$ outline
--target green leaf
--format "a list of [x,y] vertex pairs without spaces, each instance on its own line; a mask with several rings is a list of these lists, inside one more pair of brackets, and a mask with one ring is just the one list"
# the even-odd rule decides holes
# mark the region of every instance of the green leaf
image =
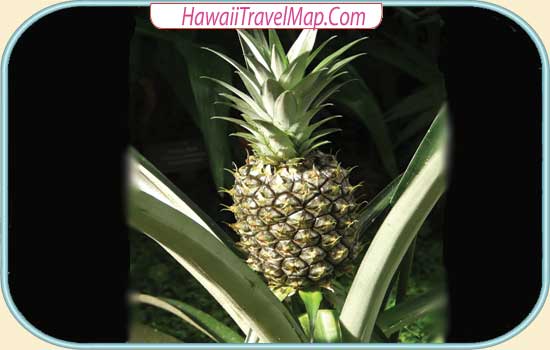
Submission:
[[394,192],[397,187],[402,176],[398,176],[393,180],[381,191],[370,201],[364,209],[359,212],[358,216],[359,228],[360,232],[364,232],[378,217],[385,210],[390,206],[390,202]]
[[447,142],[448,134],[448,129],[447,125],[448,119],[448,109],[446,104],[443,104],[435,117],[432,124],[424,137],[403,175],[392,198],[391,203],[395,203],[421,169],[428,159],[432,157],[435,152],[439,151],[440,148],[445,146],[444,143]]
[[253,30],[249,30],[249,31],[255,39],[255,41],[259,44],[258,49],[263,53],[264,57],[270,53],[270,47],[271,47],[268,43],[262,30],[254,29]]
[[441,79],[441,73],[437,70],[437,65],[425,60],[419,60],[404,54],[404,51],[400,48],[392,46],[387,43],[373,40],[374,41],[369,41],[369,55],[379,60],[394,66],[413,77],[424,83],[432,83]]
[[310,339],[311,332],[310,331],[310,327],[309,318],[307,314],[307,313],[303,314],[298,317],[298,320],[304,331],[306,336]]
[[276,79],[279,79],[286,67],[283,62],[282,60],[277,53],[275,45],[272,46],[271,59],[270,66],[273,73]]
[[388,122],[398,120],[402,118],[416,114],[440,105],[445,97],[445,88],[441,84],[438,83],[425,86],[404,98],[385,113],[385,117]]
[[326,40],[320,45],[309,55],[307,63],[308,66],[316,57],[329,42],[337,37],[335,34],[334,36],[332,36]]
[[398,175],[398,169],[393,146],[389,131],[383,116],[382,111],[376,99],[360,75],[355,70],[350,67],[349,71],[352,77],[358,81],[354,83],[345,85],[342,89],[342,92],[335,96],[335,100],[342,105],[348,108],[362,123],[368,130],[378,152],[381,161],[388,174],[393,178]]
[[402,145],[407,141],[413,137],[417,136],[419,132],[423,131],[430,126],[434,119],[438,111],[438,107],[435,107],[421,113],[410,119],[410,120],[397,134],[395,138],[394,147],[396,148]]
[[339,132],[343,130],[339,128],[329,128],[327,129],[323,129],[317,132],[312,134],[310,138],[309,138],[299,146],[299,153],[301,153],[310,148],[314,143],[316,141],[321,138],[325,137],[333,133]]
[[302,79],[293,89],[300,103],[300,107],[303,112],[308,109],[307,104],[315,98],[319,92],[315,89],[319,84],[323,84],[325,79],[327,79],[326,73],[329,69],[325,69],[314,73],[309,74]]
[[342,87],[347,84],[354,81],[353,79],[349,79],[332,87],[331,88],[326,90],[320,95],[316,98],[312,104],[313,108],[315,108],[322,104],[324,102],[329,98],[335,93],[339,92]]
[[[323,296],[320,291],[306,291],[300,290],[299,295],[305,306],[308,315],[308,319],[312,320],[316,320],[317,315]],[[315,326],[315,322],[311,322],[309,326],[309,334],[312,334]]]
[[[312,73],[308,76],[316,76],[314,75],[319,74],[318,78],[314,84],[309,84],[310,88],[305,92],[305,86],[300,88],[299,92],[301,97],[300,106],[302,112],[306,112],[312,105],[316,100],[318,105],[321,103],[319,99],[324,95],[324,89],[336,79],[341,76],[347,74],[347,72],[342,72],[332,75],[328,75],[323,69],[314,73]],[[300,83],[294,87],[298,88],[301,83]],[[344,85],[341,83],[340,87]],[[316,104],[312,107],[315,108]]]
[[[342,343],[342,334],[340,324],[338,320],[338,316],[335,310],[320,309],[322,310],[318,310],[313,335],[313,343]],[[298,319],[307,336],[309,337],[311,328],[308,314],[303,314],[298,317]]]
[[347,57],[337,62],[329,69],[328,73],[331,74],[335,73],[336,72],[343,67],[348,64],[352,61],[359,57],[366,55],[366,53],[358,53],[360,54],[353,55],[349,57]]
[[217,239],[223,242],[227,246],[234,249],[234,245],[233,241],[224,230],[219,227],[217,223],[165,176],[153,165],[135,149],[130,148],[128,152],[129,160],[129,167],[132,185],[137,187],[149,194],[181,212],[200,225],[210,234]]
[[131,227],[144,233],[154,240],[191,274],[219,303],[246,334],[251,328],[263,342],[300,342],[305,339],[300,327],[286,308],[282,305],[268,288],[263,280],[254,272],[213,233],[221,228],[213,228],[212,220],[204,221],[183,198],[178,197],[164,182],[142,166],[135,156],[135,152],[131,152],[130,167],[130,185],[128,205],[128,222]]
[[297,110],[297,102],[293,92],[288,90],[278,96],[275,102],[273,111],[273,124],[278,128],[282,130],[288,130],[291,124],[294,124],[294,119],[296,118]]
[[144,294],[135,294],[132,299],[136,302],[151,305],[171,313],[177,316],[190,325],[204,334],[215,342],[224,343],[242,343],[243,339],[241,336],[221,322],[206,313],[180,301],[167,298],[160,298]]
[[424,151],[432,155],[420,165],[418,170],[408,182],[406,187],[395,203],[378,230],[363,259],[347,296],[340,318],[346,340],[354,342],[366,342],[370,340],[378,313],[391,279],[395,273],[410,245],[424,221],[445,190],[445,169],[447,138],[445,132],[439,132],[438,142],[431,142],[429,148]]
[[289,50],[287,54],[289,64],[291,64],[298,58],[302,56],[306,56],[305,62],[307,62],[307,57],[313,48],[316,38],[317,30],[304,29],[300,34]]
[[411,298],[398,305],[391,308],[381,313],[377,320],[377,324],[382,330],[386,336],[388,336],[413,323],[430,313],[443,309],[446,304],[446,292],[444,288],[438,288],[419,296]]
[[268,37],[269,45],[270,47],[275,46],[276,49],[279,56],[282,60],[284,68],[286,68],[287,67],[289,62],[284,49],[277,33],[275,30],[270,29],[269,31],[268,29]]
[[269,114],[273,115],[275,102],[284,90],[281,86],[276,80],[272,79],[267,79],[264,84],[262,91],[262,101],[264,108]]
[[324,59],[314,68],[312,72],[315,72],[325,67],[329,67],[331,63],[335,61],[337,59],[348,50],[355,45],[360,42],[368,38],[364,37],[363,37],[345,45]]
[[[414,259],[416,243],[416,237],[411,243],[401,262],[397,272],[398,274],[398,282],[396,290],[395,301],[396,306],[400,305],[407,297],[409,279],[412,271],[412,267]],[[399,338],[399,332],[395,332],[397,333],[392,334],[390,339],[394,342],[398,342]],[[388,289],[392,288],[390,286]]]
[[236,30],[239,36],[246,45],[249,51],[257,62],[264,68],[268,71],[270,71],[270,68],[265,56],[258,50],[261,46],[250,34],[245,31],[241,30]]
[[320,343],[342,343],[342,334],[338,317],[337,313],[333,310],[318,310],[317,317],[314,332],[314,341]]
[[[263,120],[269,121],[272,119],[267,114],[251,97],[227,83],[218,79],[213,78],[206,76],[202,76],[201,78],[210,80],[222,86],[228,90],[232,92],[240,98],[252,108],[256,114],[257,117]],[[212,100],[208,103],[212,104]]]
[[304,54],[291,62],[281,76],[279,81],[284,88],[288,90],[293,88],[303,79],[304,75],[307,65],[307,55]]
[[244,82],[248,83],[247,88],[247,90],[253,89],[257,94],[260,94],[260,90],[258,85],[259,83],[255,78],[248,70],[238,63],[224,54],[206,47],[201,48],[208,51],[209,51],[217,55],[232,65],[239,72],[241,77]]
[[164,333],[156,329],[146,325],[139,323],[135,322],[130,325],[128,341],[130,343],[184,343],[184,342],[170,335]]
[[247,65],[253,72],[260,86],[264,84],[265,80],[271,78],[275,78],[275,77],[270,70],[263,67],[254,57],[250,56],[245,56],[245,60],[247,64]]

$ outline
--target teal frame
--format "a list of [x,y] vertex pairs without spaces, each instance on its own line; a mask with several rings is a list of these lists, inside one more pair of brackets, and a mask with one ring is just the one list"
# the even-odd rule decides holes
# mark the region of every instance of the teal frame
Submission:
[[[496,5],[478,1],[468,1],[426,0],[422,1],[404,0],[369,1],[373,2],[382,2],[384,6],[408,6],[412,7],[425,6],[450,7],[462,6],[484,8],[506,16],[526,31],[536,46],[541,59],[542,69],[542,138],[543,142],[542,177],[542,229],[542,289],[535,306],[526,318],[512,330],[505,334],[491,340],[473,343],[413,344],[373,344],[369,343],[341,344],[195,344],[185,343],[181,344],[93,343],[78,343],[61,340],[47,335],[28,322],[16,307],[9,291],[7,258],[8,252],[8,222],[7,191],[8,187],[7,162],[8,134],[7,136],[8,107],[7,78],[10,55],[19,37],[35,22],[48,14],[62,9],[74,7],[122,6],[133,7],[149,7],[150,1],[104,0],[88,1],[76,0],[56,4],[43,9],[26,20],[11,37],[3,53],[1,65],[1,138],[0,147],[1,201],[0,205],[1,241],[1,287],[4,298],[10,311],[23,327],[40,339],[57,346],[75,349],[235,349],[243,348],[254,349],[296,349],[301,348],[322,349],[477,349],[497,345],[519,334],[533,321],[540,311],[548,295],[549,287],[549,277],[548,200],[548,159],[549,151],[548,126],[548,57],[546,49],[537,34],[522,18],[508,10]],[[308,2],[308,0],[302,0],[294,2]],[[219,0],[227,3],[231,0]]]

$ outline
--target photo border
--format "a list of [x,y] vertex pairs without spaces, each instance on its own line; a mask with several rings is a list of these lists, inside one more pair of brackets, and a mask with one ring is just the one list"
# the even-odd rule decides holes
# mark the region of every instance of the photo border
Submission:
[[[13,49],[20,36],[36,21],[49,14],[63,9],[77,7],[149,7],[151,1],[139,0],[111,0],[105,1],[75,0],[49,6],[36,13],[19,26],[10,38],[2,55],[1,70],[2,74],[0,103],[1,107],[0,142],[1,197],[0,208],[1,235],[0,284],[3,296],[10,311],[20,324],[36,337],[51,344],[61,347],[79,349],[237,349],[245,347],[251,349],[346,349],[477,349],[497,345],[517,335],[531,323],[541,310],[548,296],[549,288],[549,276],[548,201],[548,157],[550,149],[548,135],[548,56],[545,48],[536,32],[518,15],[498,5],[472,0],[455,1],[441,0],[426,0],[422,1],[408,0],[376,0],[388,7],[404,6],[411,7],[429,6],[444,7],[476,7],[494,11],[512,20],[527,33],[537,48],[541,59],[542,71],[542,240],[542,288],[537,302],[527,317],[512,330],[496,338],[482,342],[464,343],[443,343],[439,344],[427,343],[410,344],[400,343],[373,343],[301,344],[297,343],[239,344],[184,343],[180,344],[150,343],[76,343],[55,338],[44,333],[28,322],[16,307],[9,291],[8,278],[8,176],[7,172],[8,124],[8,97],[7,86],[8,64]],[[347,2],[363,3],[372,1],[348,1]],[[268,2],[274,0],[253,0],[257,2]],[[313,2],[308,0],[300,0],[294,2]],[[233,2],[230,0],[218,0],[222,2]],[[280,1],[291,3],[295,1]]]

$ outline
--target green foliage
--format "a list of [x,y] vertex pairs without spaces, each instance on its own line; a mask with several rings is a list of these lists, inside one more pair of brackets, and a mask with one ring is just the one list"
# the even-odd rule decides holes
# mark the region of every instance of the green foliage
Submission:
[[303,302],[306,308],[308,319],[309,326],[306,332],[310,335],[314,333],[315,326],[315,322],[309,322],[309,320],[317,320],[317,313],[321,304],[323,297],[321,291],[299,291],[299,295]]
[[243,339],[239,334],[224,324],[208,314],[185,303],[177,300],[166,298],[157,298],[149,295],[141,294],[137,294],[132,297],[135,302],[151,305],[162,309],[175,315],[193,327],[201,332],[215,342],[234,343],[242,343]]

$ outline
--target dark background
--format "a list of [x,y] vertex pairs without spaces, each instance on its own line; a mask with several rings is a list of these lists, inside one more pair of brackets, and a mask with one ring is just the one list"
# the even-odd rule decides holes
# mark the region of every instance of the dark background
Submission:
[[[28,321],[47,334],[61,339],[82,342],[121,342],[126,340],[127,314],[125,299],[128,282],[128,242],[124,214],[124,176],[123,155],[128,143],[128,65],[129,45],[134,23],[130,8],[78,8],[62,10],[41,19],[23,34],[14,48],[9,65],[9,285],[15,304]],[[452,174],[447,196],[445,258],[451,306],[447,342],[469,342],[486,340],[502,335],[524,319],[537,301],[541,286],[541,65],[536,48],[527,34],[511,21],[490,11],[470,8],[454,8],[441,10],[445,23],[440,68],[445,75],[453,126]]]

